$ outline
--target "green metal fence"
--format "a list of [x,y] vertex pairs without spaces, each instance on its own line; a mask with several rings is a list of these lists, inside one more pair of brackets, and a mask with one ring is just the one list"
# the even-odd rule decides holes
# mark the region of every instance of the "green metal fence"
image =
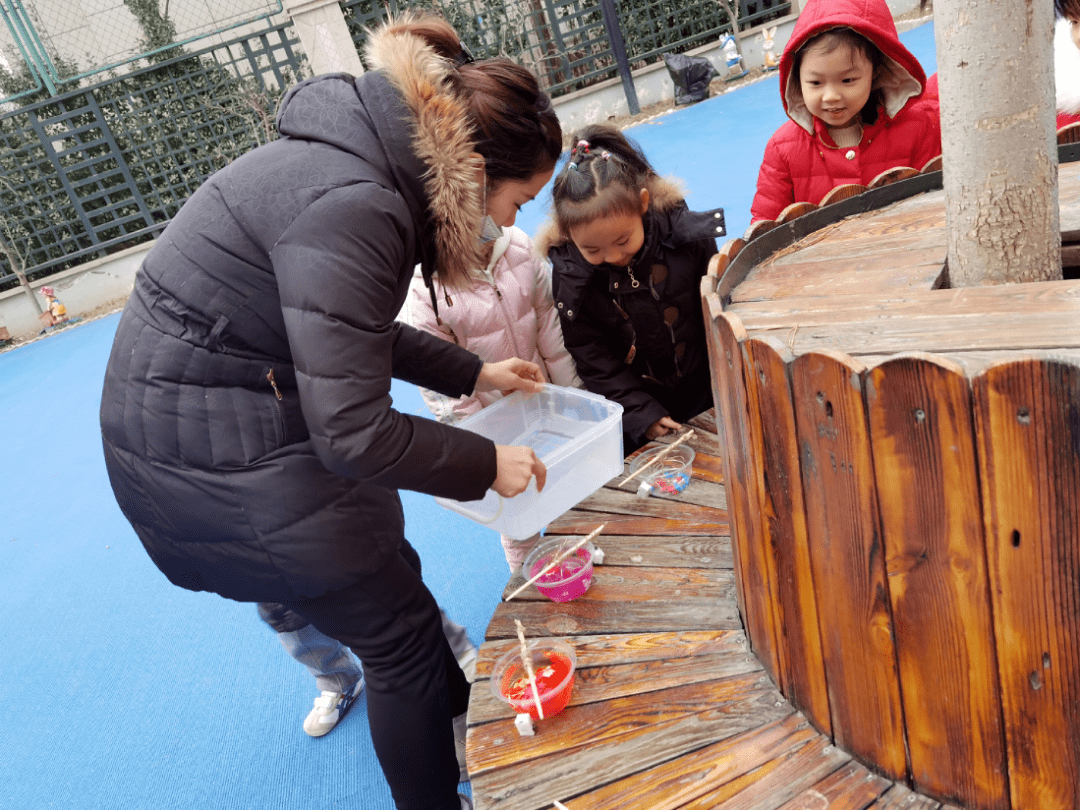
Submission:
[[620,75],[616,51],[623,41],[631,70],[660,61],[663,53],[679,53],[712,43],[734,30],[728,9],[737,16],[740,31],[790,13],[791,2],[776,0],[621,0],[610,3],[611,11],[606,14],[602,0],[426,0],[378,2],[374,0],[339,0],[357,47],[362,48],[368,27],[405,8],[430,8],[444,15],[455,27],[477,59],[503,55],[532,68],[549,94],[556,97]]
[[0,52],[7,67],[24,62],[30,67],[27,86],[3,94],[0,101],[12,101],[44,89],[53,95],[71,88],[82,79],[119,68],[138,59],[173,56],[178,49],[212,34],[218,34],[267,19],[283,10],[281,0],[230,0],[216,3],[196,2],[189,0],[0,0]]
[[19,272],[33,280],[156,237],[190,194],[211,174],[237,156],[274,137],[273,118],[281,93],[304,74],[304,57],[291,25],[276,25],[257,33],[185,54],[99,82],[92,87],[37,100],[0,115],[0,291],[19,285]]
[[[184,15],[203,3],[181,0],[149,0],[0,0],[9,39],[0,31],[0,99],[9,102],[0,109],[0,291],[59,271],[156,237],[187,198],[209,175],[238,155],[275,137],[272,118],[282,92],[305,73],[303,54],[291,24],[262,23],[259,30],[201,50],[187,51],[193,39],[206,35],[199,18]],[[741,29],[790,13],[790,3],[779,0],[338,0],[358,48],[366,38],[365,29],[408,7],[428,7],[448,17],[478,59],[503,54],[533,69],[553,97],[621,76],[632,112],[637,110],[631,70],[660,60],[663,53],[684,51],[714,42],[733,29],[729,8]],[[133,46],[130,29],[124,35],[125,48],[100,46],[96,57],[79,58],[57,32],[70,29],[71,42],[100,43],[122,7],[145,35]],[[229,0],[217,26],[231,29],[281,10],[281,0]],[[104,65],[106,78],[89,86],[87,77]]]

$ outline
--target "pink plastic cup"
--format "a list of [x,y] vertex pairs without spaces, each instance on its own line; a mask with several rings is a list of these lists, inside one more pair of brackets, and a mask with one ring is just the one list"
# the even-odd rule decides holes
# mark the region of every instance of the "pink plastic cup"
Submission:
[[[535,583],[537,588],[543,595],[556,602],[566,602],[578,598],[586,592],[591,584],[593,573],[593,553],[595,549],[592,543],[588,542],[544,575]],[[527,581],[538,574],[559,555],[560,551],[571,547],[579,540],[563,538],[544,539],[536,544],[523,563],[522,572]]]

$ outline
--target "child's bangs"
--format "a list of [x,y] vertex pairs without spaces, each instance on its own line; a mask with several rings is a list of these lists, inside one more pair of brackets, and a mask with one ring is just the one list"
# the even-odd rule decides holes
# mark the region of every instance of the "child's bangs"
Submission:
[[1055,8],[1056,16],[1071,21],[1080,21],[1080,0],[1055,0]]
[[566,200],[559,203],[557,214],[558,224],[562,232],[568,235],[582,226],[602,218],[623,215],[641,216],[641,198],[639,193],[619,183],[611,183],[587,200],[572,201]]
[[[812,51],[825,55],[829,55],[843,47],[848,49],[852,54],[859,54],[869,61],[874,68],[878,67],[882,60],[881,54],[877,47],[867,39],[850,28],[843,27],[828,30],[816,35],[805,42],[797,54],[795,70],[799,71],[804,56]],[[1079,4],[1080,0],[1070,0]]]

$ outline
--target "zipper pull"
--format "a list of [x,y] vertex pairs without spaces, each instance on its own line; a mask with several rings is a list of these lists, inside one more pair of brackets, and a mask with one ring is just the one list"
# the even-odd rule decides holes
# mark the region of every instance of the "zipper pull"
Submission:
[[503,297],[496,283],[493,280],[492,287],[496,294],[499,300]]
[[282,396],[277,386],[272,367],[268,372],[266,376],[272,387],[274,391],[276,398],[280,401],[282,400]]

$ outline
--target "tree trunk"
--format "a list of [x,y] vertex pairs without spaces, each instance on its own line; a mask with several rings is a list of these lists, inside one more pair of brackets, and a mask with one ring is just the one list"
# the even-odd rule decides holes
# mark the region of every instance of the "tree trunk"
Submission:
[[1057,162],[1053,60],[1053,4],[1047,0],[938,0],[934,3],[936,44],[939,76],[948,240],[948,267],[951,286],[958,287],[1058,279],[1062,278],[1057,190]]

